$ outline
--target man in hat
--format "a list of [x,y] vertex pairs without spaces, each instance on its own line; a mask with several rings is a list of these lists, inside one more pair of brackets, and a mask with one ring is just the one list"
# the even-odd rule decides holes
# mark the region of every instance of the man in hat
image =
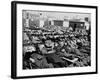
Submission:
[[65,66],[65,62],[59,57],[60,56],[56,54],[56,50],[54,50],[54,42],[50,40],[46,40],[45,43],[44,47],[41,49],[42,53],[42,55],[43,53],[46,58],[48,63],[54,64],[52,65],[55,67],[64,67]]

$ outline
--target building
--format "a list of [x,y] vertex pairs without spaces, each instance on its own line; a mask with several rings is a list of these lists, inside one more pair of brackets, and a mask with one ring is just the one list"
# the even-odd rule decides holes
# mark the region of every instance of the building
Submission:
[[33,13],[26,12],[25,15],[24,19],[26,20],[22,20],[25,22],[24,26],[27,27],[43,27],[52,25],[56,26],[71,27],[72,27],[74,31],[76,28],[83,28],[81,29],[86,28],[88,30],[90,26],[89,22],[87,21],[89,21],[88,17],[84,17],[84,18],[83,22],[82,19],[78,17],[78,19],[76,15],[76,17],[74,16],[76,18],[73,18],[69,19],[69,18],[65,16],[63,17],[55,16],[57,17],[47,16],[42,13],[35,14]]

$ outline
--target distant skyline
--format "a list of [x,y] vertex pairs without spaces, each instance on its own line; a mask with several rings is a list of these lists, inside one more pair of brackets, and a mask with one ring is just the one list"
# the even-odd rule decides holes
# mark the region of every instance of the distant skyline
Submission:
[[91,18],[91,14],[89,13],[83,13],[69,12],[61,12],[47,11],[41,11],[27,10],[23,10],[23,14],[28,13],[36,15],[40,15],[39,16],[41,15],[43,17],[55,18],[62,19],[66,18],[67,19],[80,19],[78,18],[83,19],[85,19],[83,18],[88,17],[90,22]]

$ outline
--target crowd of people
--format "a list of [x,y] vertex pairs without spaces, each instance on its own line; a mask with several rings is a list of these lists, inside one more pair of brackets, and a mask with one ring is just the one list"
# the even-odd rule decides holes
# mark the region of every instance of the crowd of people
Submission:
[[29,28],[25,28],[23,32],[24,33],[26,33],[29,39],[23,41],[23,69],[36,69],[49,68],[53,68],[70,67],[82,67],[91,66],[91,47],[90,31],[86,31],[85,29],[76,29],[74,32],[70,27],[66,29],[65,28],[63,29],[57,28],[50,30],[50,27],[49,29],[43,28],[35,28],[33,29]]

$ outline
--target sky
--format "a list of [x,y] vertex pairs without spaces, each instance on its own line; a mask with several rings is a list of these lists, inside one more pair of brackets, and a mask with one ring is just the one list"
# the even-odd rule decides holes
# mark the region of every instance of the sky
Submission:
[[42,17],[46,17],[60,19],[64,19],[62,18],[70,19],[74,19],[72,18],[76,19],[80,19],[78,18],[85,19],[83,18],[88,17],[90,21],[91,18],[91,14],[87,13],[79,13],[73,12],[75,13],[69,12],[60,12],[48,11],[49,12],[45,11],[40,11],[28,10],[24,10],[23,13],[27,12],[31,14],[38,15],[42,14],[41,15]]

